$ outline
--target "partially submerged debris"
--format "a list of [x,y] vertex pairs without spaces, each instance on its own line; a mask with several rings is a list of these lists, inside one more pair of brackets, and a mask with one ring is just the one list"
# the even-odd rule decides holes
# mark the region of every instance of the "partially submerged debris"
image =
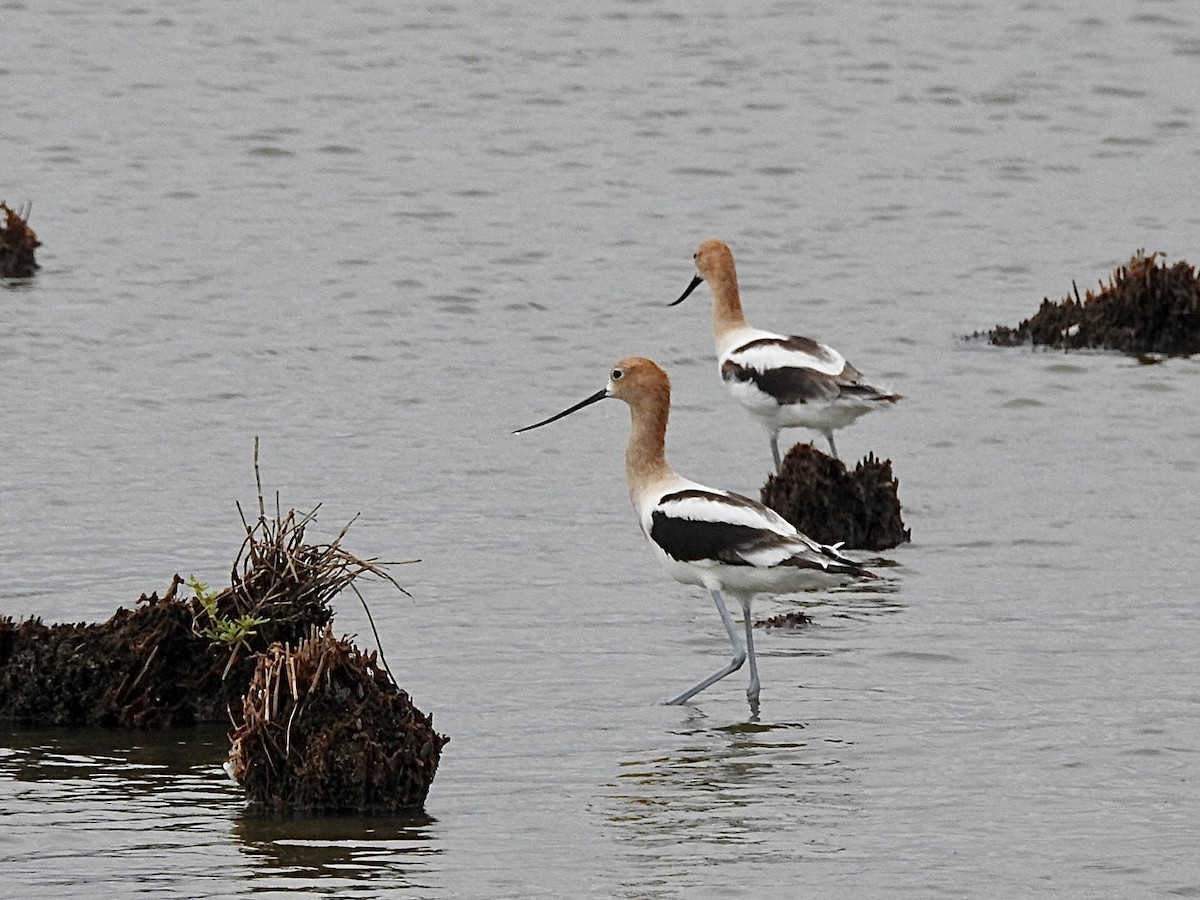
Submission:
[[1118,267],[1111,275],[1107,286],[1102,282],[1096,292],[1088,291],[1081,300],[1077,287],[1058,304],[1045,298],[1037,313],[1014,328],[999,326],[985,333],[989,342],[1002,347],[1029,343],[1067,350],[1087,348],[1110,349],[1136,355],[1148,354],[1187,355],[1200,352],[1200,279],[1192,266],[1183,260],[1169,267],[1157,260],[1165,255],[1157,251],[1147,256],[1140,249],[1125,266]]
[[811,444],[799,443],[788,452],[777,475],[771,475],[761,490],[761,500],[809,537],[826,544],[840,544],[849,549],[886,550],[911,540],[911,531],[904,527],[897,493],[898,481],[893,475],[890,460],[879,461],[872,452],[850,472],[841,461],[826,455]]
[[[200,634],[195,626],[207,616],[198,599],[182,600],[176,593],[184,582],[177,574],[166,592],[140,596],[134,609],[119,608],[109,620],[100,624],[43,624],[39,618],[16,622],[10,617],[0,618],[0,718],[38,724],[169,727],[228,720],[228,708],[238,705],[253,668],[253,652],[268,636],[300,635],[309,627],[326,623],[332,614],[327,604],[301,597],[278,594],[259,607],[267,622],[260,634],[246,635],[245,642],[229,646]],[[232,597],[223,594],[219,610],[233,611]]]
[[255,654],[274,643],[297,643],[315,627],[322,627],[332,619],[331,599],[361,576],[369,573],[403,590],[386,569],[395,564],[357,558],[340,546],[349,523],[332,542],[309,544],[304,532],[316,513],[276,512],[272,519],[267,517],[259,482],[259,517],[251,524],[242,516],[245,537],[232,569],[230,585],[216,594],[192,580],[193,598],[183,599],[177,594],[185,582],[177,575],[163,596],[142,594],[133,610],[121,608],[105,623],[44,625],[39,618],[17,622],[10,617],[0,618],[0,719],[49,724],[171,727],[207,721],[229,721],[230,710],[238,710],[256,666]]
[[39,267],[35,259],[34,251],[40,244],[34,231],[26,224],[32,207],[26,205],[16,210],[11,208],[4,202],[0,200],[0,211],[3,215],[4,220],[0,227],[0,277],[9,278],[27,278],[32,276]]
[[106,623],[45,625],[39,618],[17,622],[8,616],[0,620],[0,718],[39,724],[72,725],[180,726],[226,718],[226,704],[241,697],[235,685],[221,681],[230,654],[192,631],[196,611],[191,603],[177,598],[176,591],[183,582],[177,575],[164,595],[142,595],[135,610],[120,608]]
[[244,787],[250,803],[273,811],[391,813],[419,808],[424,802],[439,762],[441,749],[449,739],[433,731],[432,718],[421,713],[372,654],[366,655],[328,628],[313,631],[295,647],[276,643],[261,655],[244,702],[241,725],[231,734],[230,773]]
[[[0,718],[40,724],[178,726],[204,721],[233,721],[230,769],[253,803],[277,811],[401,813],[423,805],[447,739],[433,731],[432,718],[421,713],[395,682],[380,651],[365,654],[345,639],[333,638],[331,599],[368,573],[404,590],[386,569],[398,564],[358,558],[341,547],[349,522],[331,543],[308,544],[304,534],[316,511],[300,516],[293,510],[267,517],[259,478],[257,520],[251,525],[241,513],[245,537],[232,569],[230,586],[218,592],[176,575],[164,595],[141,596],[134,610],[119,609],[105,624],[44,625],[39,619],[0,618]],[[195,595],[186,601],[176,594],[185,583]]]
[[755,622],[755,627],[767,629],[778,629],[797,630],[812,624],[813,618],[803,611],[795,610],[780,614]]

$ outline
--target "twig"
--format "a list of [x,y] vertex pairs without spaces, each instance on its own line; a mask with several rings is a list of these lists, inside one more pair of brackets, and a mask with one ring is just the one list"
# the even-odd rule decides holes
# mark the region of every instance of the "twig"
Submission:
[[127,690],[131,691],[135,688],[145,674],[157,654],[160,645],[156,644],[148,656],[139,674],[129,686]]
[[[399,684],[387,661],[382,647],[382,643],[380,638],[369,607],[356,584],[351,583],[351,587],[361,602],[366,615],[375,640],[379,655],[384,667],[393,683]],[[404,588],[400,588],[402,592]]]

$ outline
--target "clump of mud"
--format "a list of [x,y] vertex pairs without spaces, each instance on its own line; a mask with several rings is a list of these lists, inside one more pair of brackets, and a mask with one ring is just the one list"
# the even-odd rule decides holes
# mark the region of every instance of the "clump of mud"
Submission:
[[365,654],[327,628],[313,631],[294,647],[276,643],[261,655],[244,702],[241,725],[232,733],[229,769],[253,805],[275,812],[328,813],[332,812],[393,813],[422,807],[439,763],[441,749],[449,739],[433,731],[432,718],[421,713],[373,654]]
[[897,492],[898,480],[893,476],[890,460],[879,461],[872,452],[850,472],[840,460],[828,456],[809,443],[798,443],[788,452],[777,475],[770,475],[761,490],[761,501],[781,515],[803,533],[820,542],[828,544],[842,543],[845,548],[876,550],[892,548],[911,539],[911,531],[904,526]]
[[[352,521],[330,543],[308,543],[304,532],[316,513],[279,512],[268,518],[259,481],[258,518],[251,524],[242,513],[245,538],[232,568],[230,585],[219,592],[176,575],[164,595],[141,595],[134,610],[119,609],[106,623],[46,625],[39,620],[0,619],[0,719],[42,724],[165,727],[216,721],[232,721],[230,769],[254,804],[278,811],[381,813],[418,810],[426,797],[447,738],[433,731],[431,718],[418,711],[393,679],[381,651],[367,655],[331,632],[332,598],[367,573],[404,590],[387,570],[398,563],[356,558],[340,545]],[[186,584],[194,596],[181,598],[178,590]]]
[[812,624],[813,618],[806,613],[797,610],[779,614],[755,622],[754,627],[770,630],[799,630]]
[[331,543],[308,543],[304,532],[316,513],[266,513],[259,483],[259,518],[249,523],[243,514],[244,540],[232,567],[230,585],[218,592],[192,581],[192,597],[180,596],[185,583],[177,574],[163,596],[142,594],[133,609],[121,608],[104,624],[45,624],[39,619],[0,618],[0,718],[32,724],[166,727],[230,720],[232,710],[238,710],[256,666],[255,655],[275,643],[297,643],[314,628],[326,626],[332,617],[331,599],[365,573],[377,576],[404,590],[386,570],[392,563],[359,559],[340,546],[349,524]]
[[1200,279],[1191,265],[1183,260],[1169,267],[1158,259],[1165,255],[1158,252],[1147,255],[1139,250],[1126,265],[1118,267],[1110,276],[1108,284],[1101,283],[1097,292],[1088,291],[1081,300],[1077,287],[1058,304],[1045,299],[1036,314],[1013,328],[999,326],[976,337],[985,336],[990,343],[1001,346],[1031,344],[1063,349],[1108,349],[1130,354],[1188,355],[1200,352]]
[[[333,614],[323,601],[281,594],[265,600],[257,610],[270,621],[260,634],[247,635],[243,645],[229,646],[212,641],[197,629],[207,615],[198,598],[183,599],[176,594],[184,582],[177,574],[167,592],[140,596],[134,609],[119,608],[108,621],[98,624],[45,624],[39,619],[0,618],[0,718],[31,724],[170,727],[228,720],[228,709],[238,706],[254,665],[253,652],[266,635],[301,635],[309,626],[325,624]],[[232,598],[221,599],[218,615],[234,613]]]
[[31,209],[28,205],[16,211],[0,200],[0,211],[3,215],[4,220],[0,227],[0,277],[9,278],[27,278],[32,276],[39,267],[35,259],[35,250],[40,244],[34,232],[27,223]]

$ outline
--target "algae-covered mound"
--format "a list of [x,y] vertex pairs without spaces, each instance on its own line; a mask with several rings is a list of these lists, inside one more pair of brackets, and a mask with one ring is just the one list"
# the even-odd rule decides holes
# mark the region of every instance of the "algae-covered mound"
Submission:
[[432,718],[421,713],[372,654],[364,654],[346,640],[335,638],[330,628],[315,630],[295,648],[277,643],[262,654],[245,699],[241,725],[231,734],[230,773],[244,788],[250,803],[273,811],[391,813],[421,808],[439,764],[441,749],[449,739],[433,731]]
[[11,278],[27,278],[33,275],[39,267],[35,259],[34,251],[40,244],[34,232],[27,224],[30,211],[28,206],[19,210],[14,210],[0,200],[0,214],[3,214],[3,221],[0,225],[0,277]]
[[1063,349],[1109,349],[1136,355],[1146,354],[1189,355],[1200,351],[1200,279],[1191,265],[1183,261],[1170,266],[1158,260],[1165,255],[1158,252],[1147,255],[1139,250],[1125,266],[1118,267],[1111,275],[1107,285],[1101,283],[1097,292],[1088,291],[1081,300],[1077,289],[1057,304],[1045,299],[1036,314],[1013,328],[998,326],[985,334],[989,342],[1002,347],[1029,343]]
[[897,492],[898,480],[893,476],[890,460],[880,461],[871,453],[850,472],[840,460],[827,456],[809,443],[795,444],[784,459],[779,474],[770,476],[761,490],[761,500],[809,537],[826,544],[843,543],[844,548],[877,550],[890,548],[911,540],[911,532],[904,526]]

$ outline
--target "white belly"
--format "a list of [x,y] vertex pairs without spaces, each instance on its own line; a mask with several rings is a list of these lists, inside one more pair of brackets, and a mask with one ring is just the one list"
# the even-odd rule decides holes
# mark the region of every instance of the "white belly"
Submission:
[[841,429],[873,409],[871,403],[858,398],[841,397],[826,401],[812,400],[803,403],[781,404],[774,398],[758,389],[752,381],[729,380],[724,383],[734,399],[750,412],[763,421],[764,426],[773,431],[784,427],[807,427],[822,431]]
[[751,566],[736,566],[712,562],[680,562],[657,550],[657,555],[667,573],[678,582],[712,589],[716,587],[735,596],[765,594],[786,594],[828,588],[847,583],[853,579],[846,575],[817,570],[788,567],[762,568]]

